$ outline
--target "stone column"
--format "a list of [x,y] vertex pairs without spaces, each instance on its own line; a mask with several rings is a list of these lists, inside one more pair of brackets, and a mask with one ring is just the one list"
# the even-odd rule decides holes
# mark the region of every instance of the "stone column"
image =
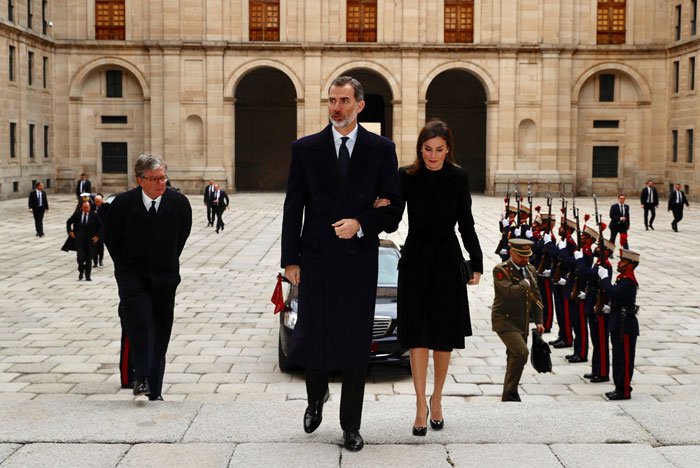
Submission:
[[401,87],[402,91],[401,102],[395,95],[394,114],[394,128],[393,137],[397,147],[397,154],[400,166],[412,163],[415,158],[415,146],[420,128],[425,119],[425,105],[422,106],[422,112],[419,108],[419,76],[420,72],[419,53],[417,49],[403,49],[401,53]]
[[303,134],[308,134],[318,132],[325,122],[322,118],[328,112],[323,112],[322,105],[319,99],[326,94],[320,89],[323,86],[321,72],[321,49],[311,48],[304,51],[304,79],[305,111],[303,114],[304,121]]
[[[223,59],[224,50],[222,44],[206,49],[206,90],[207,102],[205,127],[206,131],[206,157],[207,165],[206,170],[207,174],[189,174],[193,179],[194,188],[198,188],[207,179],[212,177],[218,180],[226,180],[226,189],[230,190],[233,186],[231,162],[233,161],[225,151],[224,136],[224,129],[225,111],[224,106]],[[183,166],[187,167],[187,161],[183,161]]]

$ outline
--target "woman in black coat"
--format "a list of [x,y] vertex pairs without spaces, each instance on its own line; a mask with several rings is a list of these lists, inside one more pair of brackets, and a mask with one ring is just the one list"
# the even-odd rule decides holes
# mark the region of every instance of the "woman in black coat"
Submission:
[[[418,136],[417,157],[413,165],[399,169],[402,192],[407,205],[409,228],[399,265],[398,296],[398,335],[401,345],[410,349],[410,358],[417,403],[413,434],[419,436],[426,435],[429,410],[426,400],[426,379],[429,351],[433,350],[434,374],[434,387],[430,402],[431,428],[438,430],[443,428],[441,399],[452,350],[465,347],[464,337],[472,334],[469,312],[466,284],[477,285],[483,270],[483,259],[471,211],[471,199],[466,171],[456,165],[453,155],[453,140],[451,131],[445,122],[433,119],[425,125]],[[471,279],[465,279],[462,251],[455,232],[456,223],[470,259],[473,275]]]

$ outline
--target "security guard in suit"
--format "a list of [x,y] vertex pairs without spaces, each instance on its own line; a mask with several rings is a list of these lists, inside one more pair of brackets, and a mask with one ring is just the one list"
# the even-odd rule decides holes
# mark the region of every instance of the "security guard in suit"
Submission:
[[543,305],[537,281],[537,270],[528,262],[532,252],[533,241],[525,239],[509,239],[510,259],[497,265],[493,270],[495,295],[492,310],[492,330],[496,332],[506,346],[507,366],[502,397],[502,401],[521,401],[518,391],[518,384],[529,355],[527,345],[528,329],[531,315],[534,319],[539,334],[544,332],[542,321]]

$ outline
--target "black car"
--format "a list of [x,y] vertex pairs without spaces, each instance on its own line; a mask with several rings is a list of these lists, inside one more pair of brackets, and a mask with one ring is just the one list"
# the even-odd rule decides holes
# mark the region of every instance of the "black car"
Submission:
[[[386,240],[381,240],[378,252],[378,278],[370,364],[394,364],[409,365],[408,349],[401,347],[397,339],[397,299],[398,263],[400,256],[400,251],[392,241]],[[287,361],[287,353],[293,329],[296,323],[298,310],[298,290],[297,286],[289,284],[285,298],[285,308],[280,314],[280,324],[278,350],[279,367],[282,372],[289,372],[297,368]]]

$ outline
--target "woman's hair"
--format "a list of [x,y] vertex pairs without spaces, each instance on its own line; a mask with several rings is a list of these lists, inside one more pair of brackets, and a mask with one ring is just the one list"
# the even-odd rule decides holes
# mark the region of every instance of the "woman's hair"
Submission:
[[426,141],[436,137],[440,137],[444,139],[447,145],[447,151],[445,159],[445,163],[458,167],[454,159],[454,149],[452,133],[448,125],[444,121],[437,119],[431,119],[424,125],[419,134],[416,147],[416,159],[407,171],[408,174],[412,175],[418,172],[425,165],[422,156],[422,146]]

